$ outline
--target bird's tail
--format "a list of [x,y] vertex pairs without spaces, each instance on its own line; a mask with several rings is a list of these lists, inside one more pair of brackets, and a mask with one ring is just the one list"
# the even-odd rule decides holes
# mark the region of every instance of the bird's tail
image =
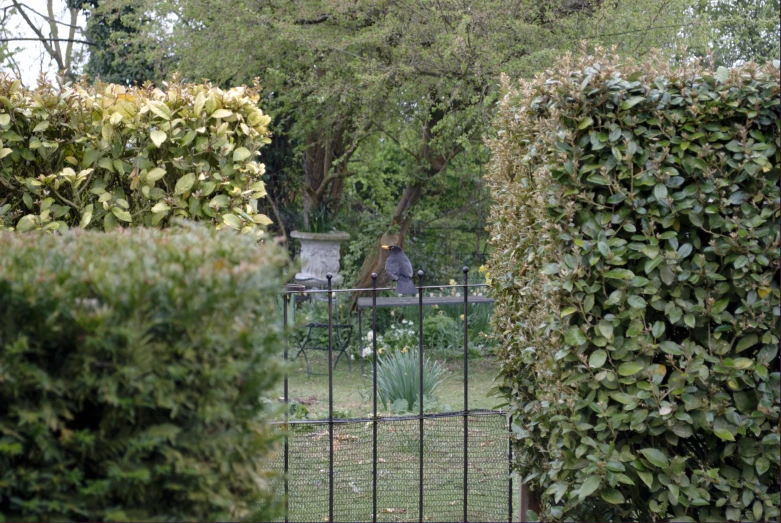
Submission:
[[397,294],[409,294],[413,295],[418,293],[417,289],[412,281],[409,277],[404,276],[400,276],[396,283],[396,288]]

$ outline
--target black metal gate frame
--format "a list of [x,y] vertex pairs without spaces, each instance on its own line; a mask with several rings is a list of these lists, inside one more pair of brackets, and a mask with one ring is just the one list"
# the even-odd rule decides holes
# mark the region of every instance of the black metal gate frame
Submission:
[[[328,311],[328,377],[329,389],[328,410],[329,442],[329,522],[333,522],[334,512],[334,447],[333,386],[332,341],[333,319],[333,300],[335,293],[372,292],[372,331],[376,334],[372,337],[373,359],[373,414],[371,420],[373,427],[373,453],[372,492],[373,500],[372,523],[377,523],[377,427],[379,422],[377,404],[378,395],[377,384],[377,349],[376,345],[377,309],[376,301],[378,291],[394,290],[389,287],[377,288],[377,273],[372,273],[372,288],[332,289],[332,273],[327,273],[327,289],[302,290],[300,286],[291,285],[283,294],[283,323],[287,332],[290,296],[294,294],[304,294],[327,293]],[[418,522],[423,522],[424,483],[423,479],[424,423],[423,370],[423,290],[459,288],[463,290],[464,339],[463,344],[464,371],[463,390],[464,407],[463,412],[464,429],[463,434],[463,522],[468,521],[468,418],[470,413],[468,405],[468,296],[469,288],[485,287],[485,284],[468,284],[468,267],[463,267],[463,285],[441,285],[423,286],[424,271],[418,270],[418,295],[419,331],[418,335],[419,379],[419,458],[419,504]],[[285,435],[284,440],[284,471],[285,523],[289,521],[288,493],[289,443],[287,434],[289,427],[289,379],[286,372],[284,379],[284,401],[285,405],[284,422]],[[512,522],[513,506],[513,481],[510,475],[508,493],[508,521]],[[512,446],[510,441],[508,445],[508,474],[512,473]],[[285,339],[284,358],[287,363],[289,357],[287,339]],[[510,418],[508,428],[513,423]]]

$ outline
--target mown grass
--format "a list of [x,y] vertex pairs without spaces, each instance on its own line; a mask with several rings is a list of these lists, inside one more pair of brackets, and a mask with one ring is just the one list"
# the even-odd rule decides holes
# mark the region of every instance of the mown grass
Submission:
[[[369,417],[372,412],[372,384],[368,372],[372,361],[366,361],[365,374],[361,374],[359,361],[352,361],[352,372],[348,371],[347,358],[343,356],[333,371],[333,400],[335,417]],[[289,380],[289,398],[307,408],[310,419],[327,418],[328,412],[328,367],[326,354],[314,352],[310,354],[311,372],[320,374],[307,378],[305,361],[302,356],[292,362]],[[491,409],[499,402],[499,398],[489,397],[486,395],[493,386],[497,368],[495,360],[489,357],[470,358],[468,378],[469,409]],[[463,410],[463,362],[456,360],[445,361],[448,372],[448,376],[440,387],[436,404],[423,407],[427,412],[458,411]],[[380,415],[392,415],[387,411],[383,411],[381,401],[378,406]],[[283,396],[283,389],[281,383],[277,390],[279,399]],[[293,350],[291,357],[296,354]]]

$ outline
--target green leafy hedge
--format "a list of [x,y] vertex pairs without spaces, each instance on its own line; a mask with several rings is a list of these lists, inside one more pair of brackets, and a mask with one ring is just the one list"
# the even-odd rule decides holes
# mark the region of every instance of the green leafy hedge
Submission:
[[137,520],[234,520],[252,516],[271,491],[265,458],[273,441],[266,419],[269,414],[262,397],[269,394],[281,372],[274,354],[281,340],[275,300],[287,265],[285,252],[245,236],[191,226],[174,232],[139,228],[116,234],[75,230],[62,235],[0,233],[0,510],[0,520]]
[[164,226],[176,217],[210,222],[216,225],[258,234],[272,220],[257,211],[257,200],[267,194],[261,178],[265,166],[257,161],[258,149],[270,141],[267,126],[271,119],[258,108],[259,88],[240,87],[224,90],[208,85],[170,83],[163,89],[148,87],[133,89],[112,85],[55,87],[46,83],[33,90],[24,89],[14,78],[0,74],[0,229],[11,228],[21,231],[41,229],[64,231],[71,227],[100,227],[107,231],[126,225]]
[[779,64],[710,71],[695,63],[673,69],[661,58],[633,64],[599,51],[596,56],[564,58],[538,79],[511,84],[506,77],[496,125],[497,136],[489,142],[495,156],[489,178],[494,190],[492,241],[495,248],[489,267],[496,299],[495,327],[502,339],[502,390],[509,402],[517,438],[518,470],[540,502],[540,518],[562,520],[771,520],[779,517]]

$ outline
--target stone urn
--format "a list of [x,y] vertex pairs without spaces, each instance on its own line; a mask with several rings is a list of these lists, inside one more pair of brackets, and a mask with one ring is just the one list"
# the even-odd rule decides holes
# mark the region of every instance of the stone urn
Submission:
[[330,272],[333,276],[332,281],[333,286],[339,285],[343,278],[338,274],[340,267],[340,243],[350,239],[350,235],[345,232],[337,231],[326,233],[314,233],[294,231],[289,236],[298,240],[301,244],[300,258],[301,264],[301,271],[295,275],[295,281],[308,287],[327,288],[326,274]]

